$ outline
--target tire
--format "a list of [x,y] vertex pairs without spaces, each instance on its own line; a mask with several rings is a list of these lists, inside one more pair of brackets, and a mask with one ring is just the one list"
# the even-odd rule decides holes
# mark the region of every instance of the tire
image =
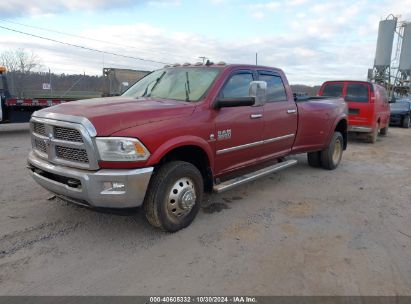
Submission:
[[321,164],[323,168],[328,170],[332,170],[336,169],[341,161],[343,152],[343,148],[344,142],[342,134],[339,132],[334,132],[333,136],[329,145],[325,150],[321,151]]
[[308,162],[309,166],[314,167],[321,167],[321,152],[319,151],[315,151],[317,152],[308,152],[307,155]]
[[378,135],[378,129],[379,129],[378,125],[374,127],[372,131],[368,134],[367,135],[367,141],[368,143],[372,143],[372,144],[376,143]]
[[402,123],[402,127],[405,128],[410,128],[411,126],[410,116],[407,116],[403,118]]
[[389,126],[388,125],[384,128],[380,129],[380,135],[383,136],[387,136],[388,134],[388,130]]
[[190,225],[199,211],[203,196],[204,186],[202,175],[196,167],[189,163],[181,161],[174,161],[166,163],[155,172],[150,181],[143,205],[146,217],[149,223],[153,226],[168,232],[175,232]]

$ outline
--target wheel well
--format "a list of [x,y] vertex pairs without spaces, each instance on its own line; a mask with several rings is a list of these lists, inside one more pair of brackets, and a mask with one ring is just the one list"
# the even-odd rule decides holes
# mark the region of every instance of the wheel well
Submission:
[[159,163],[161,165],[168,162],[177,160],[184,161],[190,163],[196,167],[201,173],[203,177],[204,181],[205,191],[211,191],[213,184],[213,176],[211,168],[209,159],[205,151],[201,148],[197,146],[189,145],[191,146],[184,146],[176,148],[170,151],[163,157]]
[[347,125],[347,120],[344,119],[340,121],[339,122],[334,130],[339,132],[342,134],[344,143],[343,144],[344,151],[347,147],[348,138]]

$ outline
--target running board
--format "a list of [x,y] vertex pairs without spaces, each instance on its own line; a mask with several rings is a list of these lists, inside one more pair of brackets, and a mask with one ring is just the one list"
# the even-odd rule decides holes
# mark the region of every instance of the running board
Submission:
[[287,161],[280,162],[276,164],[259,170],[224,182],[213,186],[213,191],[217,193],[221,193],[246,183],[252,181],[270,174],[284,169],[297,164],[297,160],[285,160]]

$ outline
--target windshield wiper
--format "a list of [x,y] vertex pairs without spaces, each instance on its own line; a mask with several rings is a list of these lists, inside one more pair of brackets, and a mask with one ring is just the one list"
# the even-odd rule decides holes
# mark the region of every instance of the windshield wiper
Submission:
[[188,72],[186,72],[186,76],[185,89],[186,97],[186,101],[190,101],[189,94],[191,93],[190,88],[190,83],[189,79]]
[[[148,85],[146,87],[144,92],[141,97],[147,96],[148,97],[149,97],[154,89],[158,84],[162,78],[165,74],[167,72],[163,72],[159,77],[152,81],[148,83]],[[147,95],[148,91],[149,86],[153,83],[154,83],[153,87],[151,89],[149,95],[148,93]]]

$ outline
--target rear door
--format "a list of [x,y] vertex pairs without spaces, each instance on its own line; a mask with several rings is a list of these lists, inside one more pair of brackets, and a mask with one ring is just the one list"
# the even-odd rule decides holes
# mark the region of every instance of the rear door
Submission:
[[322,96],[341,97],[343,96],[344,90],[344,82],[326,82],[323,86],[320,91],[320,95]]
[[349,124],[353,126],[361,126],[368,127],[373,126],[375,118],[374,115],[374,103],[370,101],[371,92],[371,88],[370,84],[366,83],[356,82],[348,82],[346,86],[345,94],[345,99],[348,105],[349,119]]
[[259,80],[267,82],[267,99],[264,108],[264,120],[263,138],[264,144],[263,151],[265,158],[275,157],[286,154],[290,152],[296,135],[298,114],[297,113],[297,107],[291,96],[287,96],[285,86],[280,75],[274,71],[266,71],[260,70],[258,73]]
[[[217,175],[226,173],[237,168],[251,164],[256,161],[262,156],[263,109],[263,106],[245,106],[243,107],[228,107],[219,109],[215,119],[215,137],[216,143],[215,170]],[[230,75],[225,83],[218,96],[224,98],[249,97],[249,86],[251,81],[256,80],[255,73],[251,70],[237,70]]]

